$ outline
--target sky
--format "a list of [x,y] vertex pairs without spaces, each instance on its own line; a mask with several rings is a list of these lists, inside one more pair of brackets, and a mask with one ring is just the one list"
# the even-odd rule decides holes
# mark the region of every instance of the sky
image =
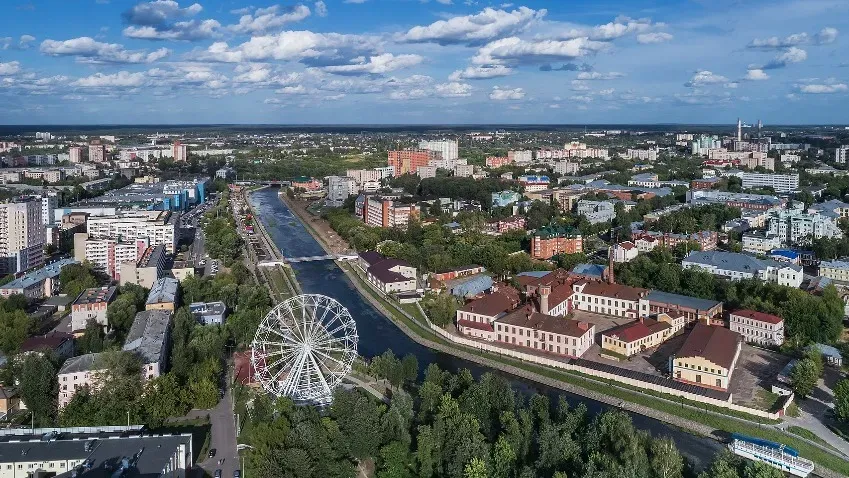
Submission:
[[151,0],[3,0],[4,27],[0,31],[0,124],[512,124],[663,123],[734,124],[738,117],[752,124],[849,124],[849,0],[531,0],[505,3],[480,0],[327,0],[281,3],[263,0]]

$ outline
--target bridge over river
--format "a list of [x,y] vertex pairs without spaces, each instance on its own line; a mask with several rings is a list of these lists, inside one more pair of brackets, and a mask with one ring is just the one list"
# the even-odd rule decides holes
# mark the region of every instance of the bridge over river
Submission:
[[260,261],[257,265],[261,267],[272,267],[278,265],[282,265],[296,263],[323,261],[332,260],[341,260],[345,261],[356,260],[359,256],[354,252],[347,252],[345,253],[308,256],[294,257],[284,257],[283,260],[270,261]]

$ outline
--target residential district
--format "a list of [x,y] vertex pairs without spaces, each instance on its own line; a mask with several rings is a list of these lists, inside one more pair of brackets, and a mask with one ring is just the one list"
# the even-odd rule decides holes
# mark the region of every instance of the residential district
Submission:
[[[845,459],[849,452],[849,387],[845,364],[849,302],[849,200],[849,131],[836,128],[773,128],[737,121],[736,125],[689,131],[653,130],[452,131],[324,133],[206,130],[160,133],[82,135],[62,132],[29,132],[0,138],[0,263],[2,311],[0,414],[0,476],[33,476],[37,470],[58,474],[89,469],[99,456],[120,456],[108,465],[112,470],[138,469],[140,474],[184,476],[196,468],[239,471],[238,457],[197,456],[204,446],[189,433],[152,433],[151,423],[186,418],[176,414],[156,420],[142,407],[103,421],[81,419],[86,401],[112,386],[116,368],[131,356],[136,378],[147,394],[174,375],[190,397],[182,407],[218,410],[232,422],[234,410],[228,376],[240,386],[258,387],[248,363],[250,339],[267,307],[284,296],[269,279],[269,303],[245,309],[246,294],[274,252],[265,246],[245,196],[256,187],[279,187],[282,198],[304,219],[333,256],[350,258],[351,271],[379,296],[419,314],[430,329],[459,349],[470,348],[536,365],[577,372],[668,399],[675,398],[806,430]],[[185,350],[194,350],[197,368],[203,363],[203,329],[228,331],[216,350],[227,367],[201,379],[213,389],[206,400],[186,366]],[[32,393],[31,356],[51,357],[50,397]]]

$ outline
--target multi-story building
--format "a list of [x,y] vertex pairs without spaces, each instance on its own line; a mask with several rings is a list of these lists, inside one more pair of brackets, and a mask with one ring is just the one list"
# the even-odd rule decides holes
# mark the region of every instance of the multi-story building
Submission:
[[462,164],[457,164],[454,168],[454,175],[457,177],[471,177],[474,173],[474,165]]
[[133,242],[139,239],[146,239],[151,246],[162,244],[168,253],[174,253],[179,239],[178,214],[167,211],[132,211],[112,216],[90,217],[87,223],[89,237],[97,239],[104,238],[114,238],[122,241]]
[[549,226],[537,230],[531,238],[530,255],[535,259],[549,259],[554,256],[560,254],[573,254],[583,252],[583,243],[581,234],[577,230],[570,228]]
[[493,323],[500,317],[515,309],[520,303],[519,293],[511,287],[499,287],[483,297],[470,301],[457,310],[456,319],[457,330],[464,335],[491,341],[495,339],[495,329]]
[[635,231],[632,235],[634,241],[643,238],[650,237],[658,241],[658,245],[672,249],[679,245],[693,243],[698,244],[699,249],[705,251],[716,249],[718,238],[718,234],[713,231],[702,231],[690,234],[670,233],[666,232],[646,231]]
[[66,176],[64,170],[60,170],[48,170],[44,172],[43,178],[47,183],[52,184],[58,183],[64,180]]
[[[126,261],[119,264],[119,275],[116,279],[123,285],[129,283],[137,284],[147,289],[152,289],[157,282],[164,277],[166,263],[165,250],[163,245],[147,247],[137,261]],[[181,275],[181,270],[187,268],[180,268],[178,263],[175,262],[172,268],[172,273],[179,281],[181,277],[185,278],[188,275],[194,275],[194,270],[192,266],[190,269]]]
[[44,262],[45,228],[42,219],[42,201],[38,198],[20,196],[0,205],[0,275],[15,274],[41,266]]
[[615,202],[611,201],[594,201],[581,199],[577,203],[577,214],[584,215],[591,225],[611,221],[616,217],[615,206]]
[[133,353],[138,356],[141,362],[143,380],[150,380],[160,376],[165,371],[170,350],[170,340],[172,312],[167,310],[146,310],[137,313],[127,335],[123,349],[125,351]]
[[518,215],[506,218],[498,219],[494,219],[487,222],[485,228],[486,232],[497,235],[517,230],[524,230],[526,225],[526,220],[524,216]]
[[485,165],[490,168],[499,168],[509,164],[513,164],[513,160],[509,157],[500,157],[490,156],[485,159]]
[[777,316],[751,310],[745,309],[731,312],[729,316],[729,326],[730,330],[738,333],[743,337],[746,342],[774,346],[781,346],[784,341],[784,322],[782,318]]
[[57,374],[57,379],[59,387],[58,400],[58,405],[59,409],[64,408],[72,399],[76,392],[84,387],[88,387],[93,390],[97,389],[102,385],[102,381],[107,370],[103,359],[104,355],[101,353],[91,353],[70,358],[65,361]]
[[295,178],[291,181],[291,186],[294,190],[299,191],[305,191],[309,192],[321,190],[323,186],[322,182],[317,179],[311,177],[303,176]]
[[393,168],[393,175],[397,177],[409,173],[416,173],[419,167],[424,166],[428,166],[430,161],[442,158],[440,153],[430,150],[402,150],[400,151],[389,151],[387,165]]
[[183,144],[179,141],[175,141],[172,146],[172,155],[175,162],[186,162],[188,158],[188,145]]
[[633,160],[651,162],[657,162],[658,150],[656,149],[627,149],[625,153],[625,158]]
[[419,166],[416,173],[421,179],[433,178],[436,177],[438,167],[429,165],[427,166]]
[[550,182],[549,176],[524,175],[517,178],[518,182],[525,188],[525,191],[530,192],[539,191],[543,190],[548,189]]
[[145,308],[147,311],[158,310],[174,312],[177,308],[179,297],[179,283],[177,279],[167,277],[163,277],[155,282],[151,288],[145,303]]
[[835,148],[835,162],[841,164],[846,164],[849,157],[849,146],[843,145],[842,146]]
[[582,357],[595,342],[595,325],[582,321],[557,317],[536,311],[530,305],[515,310],[497,319],[494,323],[495,340],[500,343],[531,349],[555,355],[571,357]]
[[648,303],[645,298],[649,291],[645,289],[616,284],[609,278],[607,283],[595,281],[582,280],[577,282],[573,285],[574,294],[572,298],[574,308],[578,310],[619,317],[634,319],[648,315]]
[[227,314],[227,308],[225,303],[220,301],[215,301],[213,302],[202,302],[190,303],[189,308],[191,313],[200,324],[205,325],[223,325],[225,322]]
[[0,444],[0,478],[18,478],[54,476],[68,477],[99,474],[105,476],[116,474],[176,478],[191,476],[193,468],[192,435],[153,434],[139,425],[128,426],[116,426],[91,428],[7,429]]
[[438,169],[454,170],[457,165],[464,165],[468,164],[467,159],[446,159],[437,159],[429,161],[429,166],[434,166]]
[[74,238],[74,258],[80,262],[89,261],[95,269],[106,274],[114,280],[121,281],[121,264],[129,262],[135,264],[148,247],[148,240],[143,238],[132,241],[119,241],[112,238],[92,239],[85,233],[77,233]]
[[630,241],[623,241],[625,242],[618,243],[613,246],[613,252],[614,262],[619,263],[629,262],[638,256],[639,251],[636,245]]
[[682,260],[682,267],[700,269],[704,270],[718,276],[726,277],[732,280],[750,279],[754,278],[764,281],[796,288],[800,287],[804,277],[802,267],[794,264],[769,260],[761,260],[745,254],[720,251],[693,251]]
[[692,190],[687,192],[687,202],[694,205],[713,204],[725,204],[726,206],[744,209],[766,210],[785,205],[787,200],[778,198],[774,196],[743,193],[734,193],[715,190]]
[[842,284],[849,284],[849,262],[843,261],[836,260],[832,261],[822,261],[819,265],[819,275],[830,279],[835,282]]
[[784,245],[809,244],[812,239],[831,238],[839,238],[843,236],[842,230],[838,227],[836,218],[833,213],[828,216],[814,212],[806,212],[803,208],[796,207],[784,209],[777,209],[771,212],[768,221],[768,234],[779,237]]
[[574,174],[579,172],[581,168],[581,164],[576,162],[562,161],[557,161],[554,165],[554,172],[563,175],[569,175]]
[[328,179],[328,186],[326,202],[330,207],[341,207],[345,201],[351,196],[357,194],[357,184],[354,178],[338,176],[330,176]]
[[78,146],[71,146],[69,149],[69,161],[74,164],[83,162],[83,151],[82,147]]
[[686,323],[692,323],[697,321],[708,324],[715,323],[723,323],[722,313],[723,311],[723,306],[722,302],[654,290],[645,296],[645,300],[648,304],[647,310],[650,315],[665,313],[676,316],[683,316]]
[[499,192],[491,193],[492,203],[492,207],[504,207],[512,204],[517,202],[521,199],[521,195],[514,191],[507,190]]
[[508,151],[507,156],[508,160],[512,163],[525,164],[529,163],[533,161],[533,151],[529,150],[522,150],[516,151],[510,150],[512,151]]
[[411,292],[417,290],[418,284],[417,269],[408,263],[399,259],[387,258],[378,253],[370,251],[359,254],[358,263],[364,271],[369,282],[379,289],[385,294]]
[[354,180],[359,186],[366,182],[375,181],[379,182],[381,178],[381,172],[375,169],[367,170],[362,169],[356,170],[350,170],[350,169],[346,171],[346,176],[354,179]]
[[773,235],[763,232],[747,232],[742,235],[742,241],[743,251],[746,252],[756,254],[766,254],[773,250],[781,247],[784,245],[784,241],[777,235]]
[[71,325],[71,330],[75,335],[84,331],[89,321],[92,320],[105,328],[108,326],[107,313],[107,307],[115,298],[117,294],[117,287],[113,286],[111,287],[93,288],[84,290],[72,304]]
[[431,151],[439,153],[442,159],[451,160],[458,158],[458,142],[455,140],[437,140],[435,141],[421,141],[419,144],[419,149]]
[[775,171],[775,159],[768,156],[766,152],[752,152],[751,154],[744,156],[739,159],[739,166],[751,169],[755,169],[757,167],[762,167],[767,170],[771,171]]
[[788,153],[786,154],[781,154],[780,157],[780,161],[781,163],[790,164],[795,164],[801,161],[801,156],[797,154],[792,154]]
[[601,349],[611,352],[620,357],[630,357],[659,345],[682,329],[685,324],[684,317],[680,315],[675,316],[662,313],[653,318],[641,317],[632,322],[601,332]]
[[420,214],[420,210],[417,204],[404,204],[391,200],[369,195],[361,195],[358,199],[358,204],[355,204],[355,209],[366,224],[370,226],[389,228],[397,227],[405,229],[411,217],[418,217]]
[[840,219],[845,218],[849,218],[849,204],[838,200],[831,200],[820,203],[812,204],[808,209],[808,213],[816,213],[830,218],[836,222]]
[[54,212],[58,205],[58,193],[54,191],[46,191],[40,196],[41,204],[41,214],[42,224],[47,225],[53,224],[54,220]]
[[648,188],[660,188],[660,183],[657,174],[653,173],[641,173],[633,176],[628,182],[628,186],[636,186]]
[[691,331],[680,350],[672,358],[672,375],[675,380],[703,387],[724,391],[728,389],[732,375],[742,348],[742,337],[737,333],[720,326],[711,326],[698,323]]
[[709,178],[695,179],[691,181],[690,188],[696,190],[711,190],[721,182],[721,179],[716,177],[707,177]]
[[68,265],[78,263],[74,258],[65,258],[47,265],[41,268],[0,286],[0,296],[5,297],[16,294],[22,295],[28,299],[34,300],[52,296],[58,292],[58,279],[62,268]]
[[754,173],[747,172],[742,174],[742,187],[746,189],[770,187],[776,192],[781,193],[786,193],[798,190],[799,186],[799,174],[776,174]]
[[88,149],[88,158],[90,162],[101,163],[106,162],[108,158],[105,146],[100,139],[92,139],[89,144]]

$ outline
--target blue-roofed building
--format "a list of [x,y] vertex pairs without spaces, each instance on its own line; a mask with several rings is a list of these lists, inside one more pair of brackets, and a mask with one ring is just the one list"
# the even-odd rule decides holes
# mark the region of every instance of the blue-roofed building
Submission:
[[819,343],[814,344],[810,345],[805,350],[816,349],[822,354],[824,359],[827,364],[841,368],[843,359],[841,352],[837,349],[835,347]]
[[500,192],[495,192],[491,194],[492,200],[492,207],[504,207],[517,202],[521,199],[521,195],[514,191],[505,190]]
[[586,278],[601,279],[606,276],[606,272],[607,266],[595,264],[576,264],[570,272],[574,274],[586,277]]
[[551,272],[552,271],[545,270],[541,270],[543,271],[530,271],[522,272],[517,274],[518,276],[540,278],[545,276]]
[[787,262],[798,265],[800,262],[801,254],[795,251],[788,249],[774,249],[769,253],[768,257],[773,260],[780,262]]
[[173,312],[177,308],[177,304],[179,291],[179,283],[177,279],[169,278],[165,277],[156,281],[151,289],[146,301],[146,310],[168,310]]
[[451,294],[460,298],[476,296],[492,288],[493,284],[493,280],[490,276],[483,274],[476,274],[476,275],[450,280],[445,282],[446,290]]
[[4,297],[17,294],[23,295],[27,298],[33,300],[52,296],[54,291],[58,289],[56,283],[62,268],[68,265],[79,263],[75,258],[66,258],[43,267],[35,271],[31,272],[4,285],[0,286],[0,294]]

